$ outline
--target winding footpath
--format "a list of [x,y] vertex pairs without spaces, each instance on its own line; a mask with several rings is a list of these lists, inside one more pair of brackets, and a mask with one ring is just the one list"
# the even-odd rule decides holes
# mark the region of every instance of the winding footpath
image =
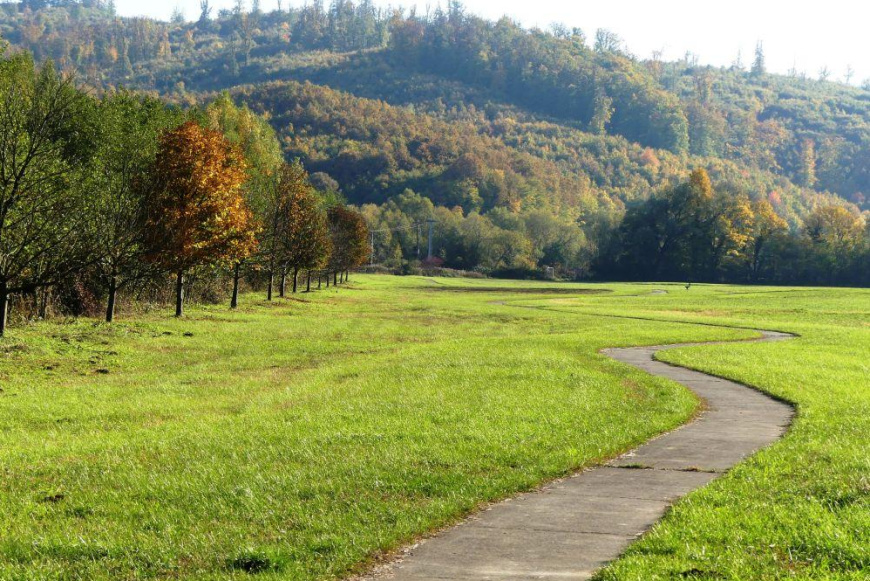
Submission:
[[[753,453],[773,443],[785,433],[794,415],[793,408],[744,385],[653,360],[657,351],[700,345],[696,343],[648,347],[609,349],[602,353],[656,376],[672,379],[691,389],[706,402],[706,410],[691,423],[652,440],[606,464],[549,485],[540,490],[498,503],[455,526],[406,550],[402,558],[378,570],[373,578],[414,581],[431,580],[587,580],[599,569],[617,557],[665,514],[671,503],[695,489],[705,485]],[[793,337],[784,333],[759,331],[764,336],[756,341],[782,341]]]

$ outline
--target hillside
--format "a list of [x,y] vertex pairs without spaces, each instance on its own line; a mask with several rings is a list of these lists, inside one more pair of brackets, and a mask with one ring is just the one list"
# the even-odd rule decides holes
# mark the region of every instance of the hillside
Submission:
[[507,222],[495,209],[518,215],[544,211],[565,224],[580,224],[591,257],[608,244],[609,232],[629,207],[684,179],[692,169],[705,168],[718,188],[767,202],[796,232],[812,209],[833,203],[869,210],[870,91],[836,83],[766,74],[762,54],[751,71],[700,67],[691,62],[642,61],[624,52],[619,38],[603,30],[590,39],[579,29],[527,30],[506,19],[493,23],[468,14],[457,1],[424,17],[411,12],[379,10],[366,0],[356,4],[343,0],[266,13],[244,6],[215,14],[208,9],[194,22],[114,17],[111,4],[97,0],[28,1],[0,6],[0,36],[13,46],[77,72],[81,82],[99,92],[123,86],[153,93],[170,101],[192,106],[225,91],[269,118],[280,135],[287,158],[301,158],[310,171],[321,174],[354,204],[383,204],[410,190],[437,205],[483,215],[504,229]]
[[[113,18],[98,0],[80,2],[56,1],[55,7],[33,11],[16,4],[5,5],[0,33],[9,43],[78,70],[86,81],[101,88],[123,84],[181,99],[242,84],[287,80],[308,81],[396,105],[408,105],[449,120],[473,107],[488,118],[503,117],[520,121],[549,121],[588,133],[614,135],[654,149],[734,160],[760,171],[769,171],[819,191],[832,191],[861,204],[870,179],[861,162],[870,154],[870,92],[841,84],[692,66],[689,62],[643,62],[622,53],[617,39],[600,34],[592,47],[581,31],[526,31],[506,19],[495,23],[468,16],[457,2],[425,19],[415,15],[379,11],[368,3],[335,2],[327,8],[319,1],[305,8],[268,13],[223,12],[195,23]],[[806,141],[813,141],[816,177],[806,176]]]

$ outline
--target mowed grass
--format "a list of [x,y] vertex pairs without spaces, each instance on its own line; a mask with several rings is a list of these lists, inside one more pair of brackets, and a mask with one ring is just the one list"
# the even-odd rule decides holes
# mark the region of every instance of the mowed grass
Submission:
[[619,560],[598,575],[599,580],[698,579],[870,579],[870,332],[870,291],[846,289],[786,289],[697,286],[688,291],[677,285],[655,285],[670,294],[663,296],[562,301],[557,305],[538,302],[538,307],[576,313],[598,312],[601,316],[628,316],[780,330],[800,335],[796,340],[779,343],[715,345],[662,352],[659,359],[740,381],[797,405],[798,415],[789,433],[782,441],[747,460],[722,478],[678,503],[667,517]]
[[700,405],[684,388],[614,363],[596,352],[602,347],[750,338],[752,331],[685,322],[773,328],[801,333],[802,339],[785,344],[713,346],[668,353],[686,364],[750,382],[799,404],[800,417],[789,437],[709,487],[691,495],[623,559],[602,574],[608,578],[773,578],[795,576],[858,578],[868,563],[868,374],[870,293],[866,291],[763,289],[629,285],[557,285],[357,276],[350,286],[268,304],[255,296],[245,297],[243,309],[233,314],[223,307],[198,307],[180,322],[161,312],[108,326],[88,320],[15,328],[0,349],[0,579],[264,578],[315,579],[343,577],[415,537],[451,523],[478,507],[607,458],[688,420]]
[[[799,339],[781,343],[757,345],[726,345],[668,351],[660,356],[664,360],[737,380],[796,404],[799,412],[792,428],[784,440],[743,463],[721,479],[681,502],[663,523],[630,549],[627,555],[599,577],[608,580],[687,578],[720,579],[870,579],[870,294],[867,290],[829,289],[732,289],[733,295],[723,288],[706,288],[702,292],[678,293],[685,319],[732,325],[747,325],[787,331],[800,335]],[[672,308],[667,306],[645,309],[649,315]]]

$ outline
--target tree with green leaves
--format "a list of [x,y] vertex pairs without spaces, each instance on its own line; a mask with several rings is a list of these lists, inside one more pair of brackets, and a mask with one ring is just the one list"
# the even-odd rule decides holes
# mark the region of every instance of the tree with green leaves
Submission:
[[596,30],[595,37],[594,51],[601,53],[619,53],[622,49],[622,39],[615,33],[606,29],[600,28]]
[[766,72],[766,60],[764,51],[763,42],[759,41],[756,46],[755,55],[751,69],[751,75],[758,77],[764,75]]
[[[256,114],[247,107],[236,105],[228,93],[223,93],[206,108],[205,115],[209,127],[222,132],[230,143],[240,148],[246,162],[248,178],[244,185],[243,192],[247,206],[252,210],[257,221],[262,227],[261,236],[270,237],[274,216],[274,206],[277,202],[276,189],[279,178],[279,171],[283,163],[283,154],[275,131],[265,118]],[[233,267],[233,289],[231,299],[231,308],[237,308],[238,301],[240,281],[245,262],[239,261]],[[260,250],[273,248],[272,243],[268,240],[261,240]]]
[[332,244],[332,251],[327,267],[332,274],[335,284],[339,283],[339,276],[347,273],[352,269],[364,265],[369,256],[370,249],[368,240],[369,236],[369,230],[362,215],[357,211],[339,203],[329,208],[327,214],[328,226]]
[[160,101],[123,92],[103,97],[97,108],[99,122],[95,152],[88,168],[86,184],[94,205],[93,222],[99,257],[96,265],[108,291],[106,321],[111,323],[115,314],[117,292],[127,286],[155,275],[151,264],[145,260],[145,197],[144,178],[155,158],[161,133],[178,125],[182,120],[180,112],[169,109]]
[[710,205],[713,200],[714,192],[709,176],[705,170],[697,169],[690,175],[689,180],[659,193],[646,202],[629,209],[619,229],[622,242],[622,262],[625,270],[636,272],[639,277],[654,280],[664,277],[676,278],[691,275],[694,250],[693,243],[708,220]]
[[593,111],[589,126],[589,130],[596,135],[605,135],[607,127],[611,120],[614,112],[613,101],[603,89],[598,89],[593,104]]
[[89,149],[91,128],[85,123],[92,117],[85,112],[91,104],[74,86],[72,79],[57,72],[50,62],[38,69],[28,54],[20,53],[0,60],[0,337],[6,331],[9,295],[52,286],[91,260],[87,200],[81,187],[81,169],[90,153]]
[[201,27],[207,26],[211,18],[213,9],[210,3],[210,0],[200,0],[200,16],[198,22],[198,26]]

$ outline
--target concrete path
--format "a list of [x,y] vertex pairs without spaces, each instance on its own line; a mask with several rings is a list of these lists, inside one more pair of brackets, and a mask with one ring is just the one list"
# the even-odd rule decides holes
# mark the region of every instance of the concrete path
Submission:
[[[401,559],[380,569],[371,578],[415,581],[432,580],[577,580],[590,578],[594,572],[616,558],[663,515],[671,502],[712,480],[754,452],[782,437],[793,417],[793,408],[740,384],[652,360],[656,352],[694,344],[605,350],[608,356],[658,376],[670,378],[690,388],[707,402],[707,409],[694,422],[655,439],[607,464],[546,486],[541,490],[501,502],[432,538],[407,549]],[[784,333],[764,332],[761,341],[777,341],[792,338]]]

